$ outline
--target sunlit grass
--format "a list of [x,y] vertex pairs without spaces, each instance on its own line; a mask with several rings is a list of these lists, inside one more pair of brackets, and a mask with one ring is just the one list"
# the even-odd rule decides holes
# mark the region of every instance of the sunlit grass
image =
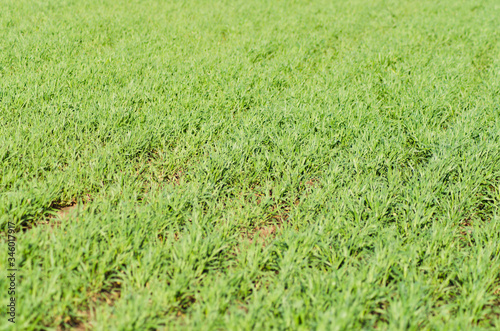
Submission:
[[[0,15],[0,221],[3,234],[9,221],[17,224],[18,310],[16,329],[29,330],[85,327],[100,330],[192,329],[313,329],[320,330],[387,329],[395,330],[499,328],[500,276],[500,147],[500,5],[495,1],[201,1],[4,1]],[[1,255],[0,304],[7,305],[6,255]],[[62,219],[54,215],[59,207],[75,205]],[[3,314],[0,328],[12,328]],[[8,247],[2,234],[2,252]]]

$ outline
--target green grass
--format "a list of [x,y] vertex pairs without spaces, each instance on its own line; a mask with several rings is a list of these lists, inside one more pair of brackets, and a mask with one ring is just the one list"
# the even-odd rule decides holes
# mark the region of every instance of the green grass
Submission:
[[[90,328],[98,330],[193,329],[208,330],[292,329],[339,330],[366,329],[415,330],[500,329],[500,4],[496,0],[428,1],[217,1],[5,0],[0,13],[0,247],[0,306],[6,307],[8,300],[6,228],[13,221],[17,231],[17,324],[9,323],[2,307],[0,329],[35,330]],[[58,208],[75,203],[77,207],[60,220],[52,215]]]

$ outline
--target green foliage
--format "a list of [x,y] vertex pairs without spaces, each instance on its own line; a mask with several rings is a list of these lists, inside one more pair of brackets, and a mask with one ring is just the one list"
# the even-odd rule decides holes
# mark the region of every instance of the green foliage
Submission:
[[[343,330],[380,328],[393,330],[500,329],[500,44],[500,8],[496,0],[426,1],[134,1],[58,0],[42,2],[4,0],[0,21],[0,218],[2,252],[6,252],[6,222],[14,222],[17,230],[18,302],[17,330],[88,328],[99,330],[200,329],[257,330],[266,329]],[[1,254],[0,293],[7,294],[6,255]],[[78,206],[61,219],[55,216],[57,209],[74,203]],[[0,329],[13,328],[2,314]],[[5,308],[8,297],[2,294],[0,304]]]

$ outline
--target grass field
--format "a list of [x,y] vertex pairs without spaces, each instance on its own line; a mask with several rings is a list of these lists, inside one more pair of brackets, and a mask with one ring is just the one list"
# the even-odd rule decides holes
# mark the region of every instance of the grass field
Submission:
[[[500,2],[493,0],[393,1],[371,0],[335,1],[243,1],[3,0],[0,15],[0,294],[1,330],[145,330],[149,329],[222,330],[343,330],[364,329],[419,330],[500,329]],[[6,314],[9,295],[7,230],[16,230],[16,324],[9,322]]]

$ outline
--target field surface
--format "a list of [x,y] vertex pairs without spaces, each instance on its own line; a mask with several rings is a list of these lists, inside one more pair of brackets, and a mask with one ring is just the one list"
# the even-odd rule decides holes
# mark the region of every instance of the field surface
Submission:
[[[154,330],[352,330],[357,329],[420,330],[500,329],[500,2],[496,0],[391,1],[371,0],[333,1],[236,1],[3,0],[0,13],[0,283],[0,330]],[[6,312],[10,282],[8,278],[8,229],[15,233],[16,324],[8,323]]]

